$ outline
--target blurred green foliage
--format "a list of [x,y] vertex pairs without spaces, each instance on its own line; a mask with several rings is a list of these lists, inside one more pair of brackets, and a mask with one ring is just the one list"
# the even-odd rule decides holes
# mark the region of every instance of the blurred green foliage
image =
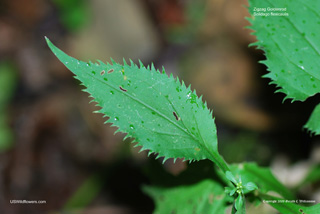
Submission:
[[66,28],[72,32],[74,32],[82,28],[88,21],[90,16],[89,13],[88,6],[85,0],[70,0],[66,1],[62,0],[53,0],[53,2],[59,10],[60,16],[61,21]]
[[93,174],[85,180],[77,190],[68,201],[64,207],[65,210],[69,210],[83,208],[88,206],[101,190],[103,183],[97,174]]
[[13,140],[13,135],[11,130],[8,124],[8,106],[11,99],[13,95],[15,87],[16,87],[16,75],[14,66],[11,63],[7,62],[1,62],[0,65],[0,151],[4,151],[8,149],[12,146]]

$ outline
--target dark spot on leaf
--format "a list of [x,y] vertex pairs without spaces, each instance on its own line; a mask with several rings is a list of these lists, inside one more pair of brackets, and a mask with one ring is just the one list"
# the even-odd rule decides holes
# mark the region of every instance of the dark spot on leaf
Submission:
[[103,79],[106,81],[108,81],[108,79],[106,78]]
[[172,210],[171,213],[172,214],[176,214],[178,212],[176,210]]
[[115,69],[110,69],[107,73],[109,74],[113,72],[114,70]]
[[100,75],[104,75],[105,74],[105,70],[102,70],[100,74]]
[[91,73],[95,75],[97,73],[95,71],[91,71],[93,72]]
[[303,210],[301,209],[299,209],[299,212],[303,212]]
[[123,88],[120,86],[119,85],[120,90],[125,91],[123,92],[127,92],[127,90]]
[[173,112],[173,114],[176,120],[179,121],[180,119],[176,113],[177,112]]

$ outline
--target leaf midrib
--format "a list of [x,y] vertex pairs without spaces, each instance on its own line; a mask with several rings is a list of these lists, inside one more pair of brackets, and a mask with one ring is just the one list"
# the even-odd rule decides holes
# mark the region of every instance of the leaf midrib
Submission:
[[152,111],[153,111],[163,118],[165,119],[178,128],[184,132],[188,135],[192,137],[194,140],[198,141],[195,137],[195,136],[190,133],[172,120],[162,113],[156,109],[144,102],[139,99],[136,98],[130,94],[126,92],[124,92],[116,87],[108,83],[107,83],[99,78],[96,77],[96,76],[89,73],[86,73],[90,76],[97,80],[101,83],[104,84],[130,98],[140,104]]

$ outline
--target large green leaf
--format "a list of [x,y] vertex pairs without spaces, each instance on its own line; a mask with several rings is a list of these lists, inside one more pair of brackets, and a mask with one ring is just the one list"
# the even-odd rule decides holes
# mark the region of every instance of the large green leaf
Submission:
[[227,166],[223,159],[219,154],[217,148],[217,143],[216,126],[212,117],[212,113],[191,88],[186,86],[177,79],[174,79],[172,75],[169,77],[163,72],[161,73],[152,66],[151,69],[144,67],[141,62],[139,67],[132,62],[131,65],[126,64],[122,65],[114,62],[105,64],[99,60],[99,63],[83,62],[68,56],[56,47],[47,39],[48,44],[53,52],[68,69],[72,71],[81,82],[88,88],[84,91],[88,91],[101,108],[98,112],[102,113],[109,118],[106,122],[111,123],[118,128],[117,132],[127,133],[126,137],[132,137],[137,146],[142,146],[142,150],[150,150],[150,153],[157,153],[166,158],[183,158],[186,160],[194,160],[209,159],[216,163],[222,170],[227,171]]
[[[264,51],[267,59],[263,62],[268,68],[269,73],[264,76],[272,79],[271,84],[275,84],[280,88],[276,91],[286,93],[285,99],[292,99],[292,101],[298,100],[303,101],[312,96],[320,92],[320,1],[308,0],[267,0],[263,1],[259,0],[250,0],[250,5],[249,10],[252,18],[248,18],[252,25],[250,28],[256,32],[252,33],[257,36],[258,42],[251,44],[257,46]],[[320,125],[320,119],[314,119],[317,113],[313,113],[313,116],[305,127],[319,135]],[[270,11],[270,8],[282,8],[286,11]]]
[[[250,0],[250,5],[249,10],[252,17],[248,19],[253,26],[249,27],[255,31],[253,34],[257,36],[258,41],[252,44],[265,51],[266,60],[262,61],[268,68],[270,72],[265,76],[270,78],[273,84],[277,84],[281,89],[277,90],[286,94],[286,98],[302,101],[311,96],[320,92],[320,9],[320,1],[308,0],[267,0],[263,1],[259,0]],[[273,13],[281,13],[285,16],[274,16],[267,8],[285,8],[286,11]],[[262,8],[266,10],[265,14],[269,14],[269,16],[260,16],[256,10]],[[286,17],[285,13],[289,14]]]
[[317,135],[319,135],[320,133],[320,104],[318,104],[313,111],[313,112],[310,117],[308,121],[305,125],[304,128],[307,128],[311,132]]
[[197,184],[190,186],[184,186],[172,188],[145,187],[144,186],[144,191],[150,195],[155,201],[156,205],[155,214],[169,214],[167,213],[184,214],[191,213],[198,214],[213,213],[220,214],[225,213],[225,211],[231,198],[224,193],[224,188],[220,184],[215,182],[211,180],[205,180]]

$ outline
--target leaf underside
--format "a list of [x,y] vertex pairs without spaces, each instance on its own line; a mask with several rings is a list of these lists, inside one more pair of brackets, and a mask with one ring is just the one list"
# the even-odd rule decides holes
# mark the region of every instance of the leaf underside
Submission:
[[[256,35],[258,41],[252,44],[256,46],[264,51],[267,59],[261,62],[267,66],[269,73],[264,76],[271,79],[271,84],[275,84],[280,88],[275,92],[282,92],[286,94],[285,100],[290,98],[292,101],[303,101],[312,96],[320,92],[320,1],[308,0],[267,0],[263,1],[259,0],[250,0],[250,5],[249,10],[251,17],[247,19],[253,24],[249,28],[255,31],[252,35]],[[320,128],[320,116],[317,122],[312,126],[306,125],[311,132],[317,133]],[[263,8],[267,10],[259,12],[268,13],[270,16],[259,16],[256,9]],[[271,14],[272,11],[268,11],[267,8],[285,8],[287,11],[275,11]],[[275,13],[287,13],[289,16],[276,16]]]
[[149,153],[158,153],[158,157],[163,156],[165,160],[169,158],[183,158],[191,161],[205,159],[209,159],[216,163],[221,167],[222,159],[218,154],[216,128],[212,113],[202,101],[190,87],[186,87],[185,84],[172,76],[168,77],[164,72],[161,73],[152,66],[146,68],[141,62],[139,67],[132,62],[129,66],[124,60],[124,65],[120,65],[112,60],[112,64],[100,62],[96,63],[80,61],[69,56],[56,47],[47,39],[47,43],[53,52],[65,66],[75,74],[75,78],[81,81],[86,88],[85,91],[91,95],[101,108],[98,112],[103,114],[108,118],[106,123],[112,123],[112,126],[118,127],[116,132],[122,132],[127,134],[125,138],[130,137],[137,143],[136,146],[142,146],[141,150],[149,150]]
[[213,213],[225,213],[226,209],[228,205],[227,203],[231,201],[229,196],[224,193],[224,188],[220,184],[215,182],[211,180],[205,180],[197,184],[190,186],[186,186],[171,188],[148,187],[144,187],[144,191],[154,199],[156,206],[154,214],[170,213],[181,214],[192,213],[196,214]]

